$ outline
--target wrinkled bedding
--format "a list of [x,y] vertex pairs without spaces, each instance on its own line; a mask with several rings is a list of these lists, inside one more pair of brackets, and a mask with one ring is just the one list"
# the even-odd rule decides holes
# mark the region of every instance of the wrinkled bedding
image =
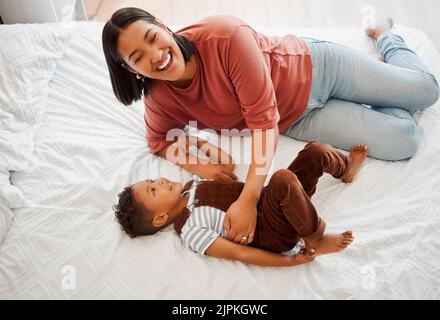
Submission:
[[[179,238],[170,227],[154,236],[131,239],[123,234],[114,220],[112,206],[117,202],[117,194],[126,185],[142,179],[162,176],[183,182],[190,177],[187,172],[151,154],[144,138],[143,104],[139,102],[129,107],[122,106],[114,97],[101,47],[101,31],[104,24],[93,22],[73,22],[67,26],[73,33],[50,82],[45,119],[35,143],[33,156],[28,170],[13,172],[10,183],[19,188],[26,199],[26,206],[15,209],[12,224],[0,249],[0,298],[7,299],[138,299],[436,299],[440,296],[440,103],[417,116],[422,135],[422,144],[416,156],[408,161],[390,162],[368,159],[355,181],[348,186],[327,175],[320,180],[314,200],[319,213],[326,219],[329,231],[341,231],[349,227],[354,231],[355,241],[349,249],[337,255],[320,257],[310,264],[289,268],[265,268],[212,258],[203,258],[185,249]],[[378,54],[373,43],[360,29],[293,29],[259,29],[267,33],[281,35],[289,32],[344,43],[372,55]],[[397,30],[440,79],[440,57],[426,35],[421,31],[397,26]],[[306,144],[282,136],[274,164],[274,169],[285,167]],[[247,168],[245,164],[237,166],[237,175],[244,180]],[[201,133],[207,139],[214,141],[215,136]],[[239,157],[239,150],[234,150],[233,157]],[[249,150],[249,140],[245,140],[245,149]]]

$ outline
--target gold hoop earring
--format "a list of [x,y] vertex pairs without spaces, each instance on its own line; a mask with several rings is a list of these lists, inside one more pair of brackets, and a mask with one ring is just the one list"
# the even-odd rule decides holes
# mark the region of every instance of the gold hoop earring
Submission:
[[142,77],[141,75],[137,74],[136,77],[139,81]]

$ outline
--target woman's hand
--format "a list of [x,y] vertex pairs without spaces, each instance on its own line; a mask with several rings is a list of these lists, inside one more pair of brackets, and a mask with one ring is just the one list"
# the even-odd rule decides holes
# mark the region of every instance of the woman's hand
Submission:
[[232,241],[236,243],[244,244],[248,244],[253,241],[256,225],[257,216],[257,212],[256,205],[250,201],[246,201],[245,199],[240,198],[233,203],[226,212],[224,223],[224,227],[227,231],[227,238]]
[[[158,152],[158,155],[167,160],[178,165],[203,179],[230,180],[236,180],[239,178],[232,172],[235,168],[235,164],[231,156],[229,155],[221,149],[199,138],[187,136],[182,138],[181,143],[174,143],[166,147]],[[191,144],[191,139],[193,139],[193,145],[195,145],[195,140],[198,149],[205,156],[201,158],[196,154],[191,154],[189,148]],[[225,163],[220,162],[224,159],[226,159]]]
[[229,166],[218,164],[198,164],[193,166],[191,171],[198,176],[203,179],[229,180],[236,180],[238,179]]

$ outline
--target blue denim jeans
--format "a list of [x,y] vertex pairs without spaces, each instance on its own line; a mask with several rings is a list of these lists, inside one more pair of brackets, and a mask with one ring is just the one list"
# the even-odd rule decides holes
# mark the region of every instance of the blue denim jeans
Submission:
[[439,98],[439,86],[435,77],[412,50],[408,48],[401,36],[388,32],[381,35],[376,43],[386,62],[380,61],[356,50],[340,44],[303,37],[310,49],[313,67],[313,77],[307,109],[283,134],[298,140],[309,141],[317,140],[348,151],[357,144],[366,144],[369,148],[369,156],[379,159],[396,161],[410,158],[415,154],[419,145],[420,133],[413,116],[415,112],[423,110],[433,105]]

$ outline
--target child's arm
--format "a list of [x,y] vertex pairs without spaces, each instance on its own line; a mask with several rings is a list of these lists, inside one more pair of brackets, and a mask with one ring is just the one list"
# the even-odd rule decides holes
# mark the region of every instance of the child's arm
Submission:
[[251,264],[263,266],[292,266],[306,263],[314,260],[315,256],[315,252],[308,252],[299,254],[295,256],[286,256],[255,248],[235,243],[226,239],[219,237],[211,244],[205,252],[206,255],[221,258],[232,260],[235,260]]

